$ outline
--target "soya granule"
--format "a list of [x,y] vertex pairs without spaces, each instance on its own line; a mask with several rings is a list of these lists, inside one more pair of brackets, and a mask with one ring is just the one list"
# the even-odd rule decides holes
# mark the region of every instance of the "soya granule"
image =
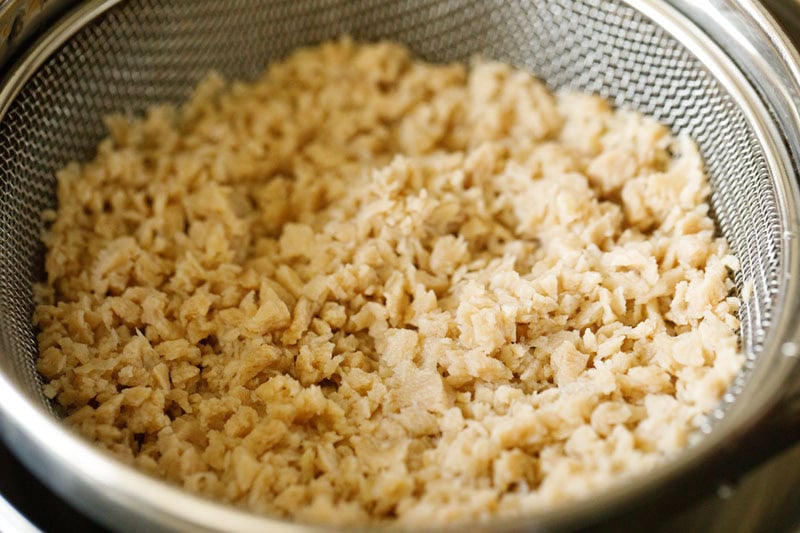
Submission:
[[436,65],[412,59],[404,47],[387,43],[361,45],[342,40],[297,51],[252,83],[228,83],[212,75],[183,108],[153,107],[143,119],[108,118],[109,132],[91,163],[69,165],[58,174],[58,211],[48,213],[46,283],[37,287],[40,360],[45,393],[66,411],[68,424],[132,465],[191,490],[265,514],[323,523],[355,524],[388,520],[429,525],[531,512],[587,495],[658,464],[686,446],[702,415],[713,408],[741,366],[730,272],[738,265],[708,214],[709,186],[695,145],[654,121],[587,94],[552,94],[530,74],[499,63]]

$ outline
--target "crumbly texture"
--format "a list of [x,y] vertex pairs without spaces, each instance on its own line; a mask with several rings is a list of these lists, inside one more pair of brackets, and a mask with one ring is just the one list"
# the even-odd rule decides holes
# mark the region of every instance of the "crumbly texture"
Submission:
[[70,165],[58,174],[58,211],[48,213],[46,284],[37,287],[40,360],[46,395],[65,409],[67,423],[129,463],[196,492],[270,515],[334,525],[388,521],[432,525],[533,512],[581,497],[653,467],[686,446],[704,414],[714,407],[742,364],[730,274],[738,265],[708,214],[709,187],[694,143],[637,113],[613,109],[601,97],[551,93],[532,75],[495,62],[436,65],[414,60],[402,46],[388,43],[358,45],[346,39],[296,52],[249,85],[210,77],[183,108],[155,107],[143,119],[108,118],[109,134],[92,162]]

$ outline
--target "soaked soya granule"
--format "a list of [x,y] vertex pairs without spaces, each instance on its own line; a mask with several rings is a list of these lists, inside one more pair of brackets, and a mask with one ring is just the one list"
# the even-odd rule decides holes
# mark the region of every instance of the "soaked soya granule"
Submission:
[[230,83],[211,75],[183,108],[155,107],[142,119],[108,118],[109,138],[101,142],[94,161],[71,164],[58,173],[58,210],[48,213],[46,283],[37,287],[40,360],[45,393],[68,413],[67,423],[129,464],[188,489],[259,513],[327,524],[359,524],[380,521],[432,525],[532,512],[583,497],[663,462],[685,447],[703,415],[713,408],[741,366],[731,274],[738,264],[709,216],[709,186],[695,144],[638,113],[614,109],[599,96],[551,93],[529,73],[492,61],[443,65],[414,60],[403,46],[389,43],[362,45],[345,39],[297,51],[252,83]]

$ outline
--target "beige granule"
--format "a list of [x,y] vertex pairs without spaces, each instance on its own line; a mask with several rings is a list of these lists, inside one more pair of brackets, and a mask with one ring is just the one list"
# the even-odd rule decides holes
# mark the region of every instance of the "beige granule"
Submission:
[[109,118],[110,138],[102,142],[92,163],[70,165],[58,174],[59,206],[46,237],[48,284],[38,287],[39,370],[46,379],[45,392],[66,410],[68,423],[133,465],[194,491],[263,513],[317,522],[349,524],[388,520],[427,525],[529,512],[590,494],[620,479],[651,468],[685,446],[704,413],[712,409],[741,366],[730,272],[738,265],[707,214],[709,189],[695,145],[640,114],[614,110],[598,96],[551,93],[531,75],[502,64],[434,65],[410,59],[408,51],[395,44],[358,45],[343,40],[297,51],[251,84],[207,80],[183,109],[152,108],[144,119]]

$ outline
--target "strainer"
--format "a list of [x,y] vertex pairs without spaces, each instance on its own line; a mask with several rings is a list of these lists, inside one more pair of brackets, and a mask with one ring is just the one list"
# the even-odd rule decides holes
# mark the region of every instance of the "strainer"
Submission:
[[[765,10],[753,0],[395,0],[130,0],[94,0],[75,6],[70,2],[6,2],[0,37],[29,47],[0,46],[0,61],[7,56],[0,93],[0,434],[31,470],[74,505],[115,529],[262,530],[267,527],[300,528],[204,500],[126,467],[64,428],[40,391],[40,379],[35,370],[36,342],[32,325],[32,284],[42,276],[41,211],[55,204],[54,171],[72,160],[88,160],[105,131],[101,118],[111,112],[140,113],[151,104],[182,101],[210,69],[229,77],[251,79],[294,48],[348,33],[360,41],[386,38],[406,43],[420,57],[435,61],[465,60],[477,53],[527,68],[553,87],[600,93],[618,106],[637,109],[694,138],[702,150],[713,186],[712,208],[720,229],[742,262],[736,285],[753,287],[741,310],[741,344],[748,361],[722,402],[701,427],[706,438],[658,470],[592,499],[524,518],[487,524],[490,528],[568,529],[606,520],[625,511],[628,519],[652,515],[716,484],[729,481],[800,436],[800,406],[797,402],[800,309],[798,221],[800,198],[795,180],[800,159],[800,68],[797,54]],[[38,26],[46,27],[34,41],[25,37]]]

